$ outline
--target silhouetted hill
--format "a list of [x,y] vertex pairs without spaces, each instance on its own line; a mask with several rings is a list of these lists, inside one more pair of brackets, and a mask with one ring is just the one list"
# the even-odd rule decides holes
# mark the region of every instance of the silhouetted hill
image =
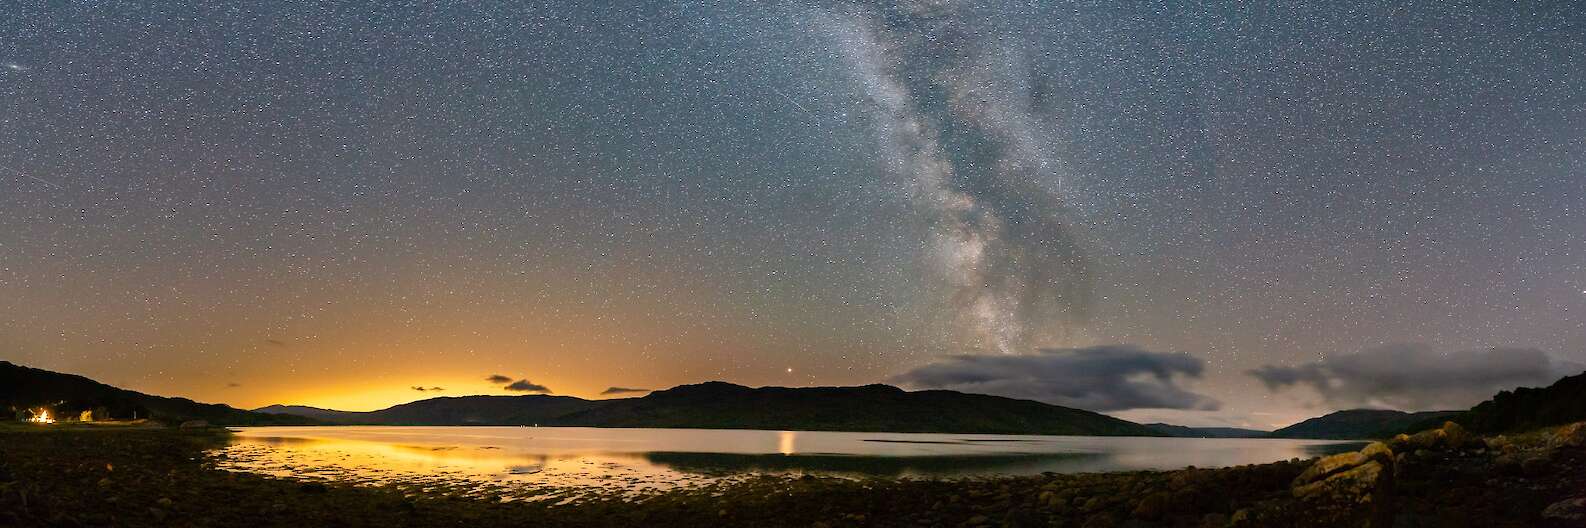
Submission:
[[19,409],[50,407],[57,415],[70,416],[84,410],[101,409],[116,419],[147,418],[174,423],[189,420],[204,420],[216,425],[255,425],[310,424],[312,420],[296,416],[285,416],[251,412],[217,404],[205,404],[186,399],[154,396],[106,385],[82,376],[60,373],[16,365],[0,360],[0,406],[6,410],[6,419]]
[[722,382],[711,382],[654,392],[644,397],[593,401],[563,396],[478,396],[433,398],[364,414],[302,407],[274,406],[258,409],[262,412],[300,412],[328,422],[354,424],[449,425],[518,425],[743,429],[1034,434],[1164,436],[1159,432],[1134,423],[1101,414],[1031,401],[947,391],[910,392],[888,386],[788,388],[780,387],[751,388]]
[[1411,413],[1393,410],[1354,409],[1340,411],[1304,421],[1272,432],[1270,436],[1278,438],[1334,439],[1367,439],[1387,437],[1402,432],[1413,424],[1430,421],[1438,421],[1456,415],[1459,411],[1427,411]]
[[1586,420],[1586,373],[1565,377],[1545,388],[1518,388],[1512,391],[1501,391],[1492,398],[1450,419],[1472,430],[1485,433],[1519,431]]
[[1223,427],[1191,427],[1160,423],[1152,423],[1144,425],[1168,436],[1191,438],[1261,438],[1268,437],[1272,432],[1250,429]]
[[610,427],[655,427],[816,430],[890,432],[934,432],[1081,435],[1122,435],[1161,436],[1158,432],[1134,423],[1097,413],[1024,400],[940,390],[910,392],[889,386],[783,388],[779,387],[752,388],[720,382],[675,387],[638,398],[606,401],[605,405],[563,417],[558,421],[565,424]]
[[254,412],[275,415],[293,415],[310,418],[329,423],[352,423],[349,418],[369,413],[352,412],[297,405],[282,405],[277,404],[251,410]]
[[590,401],[568,396],[526,395],[522,396],[479,396],[441,397],[417,401],[370,412],[350,412],[302,406],[273,405],[255,410],[263,413],[300,415],[331,423],[344,424],[419,425],[552,425],[560,416],[602,405],[602,401]]

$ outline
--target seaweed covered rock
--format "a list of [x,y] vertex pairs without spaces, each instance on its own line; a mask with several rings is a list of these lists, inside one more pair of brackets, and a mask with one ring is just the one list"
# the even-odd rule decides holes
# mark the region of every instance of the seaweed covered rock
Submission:
[[1586,521],[1586,497],[1578,497],[1559,501],[1548,506],[1541,514],[1544,519],[1567,522],[1578,523]]
[[1586,422],[1576,422],[1562,427],[1557,430],[1549,440],[1550,447],[1581,447],[1586,446]]
[[1444,423],[1440,430],[1442,433],[1443,447],[1454,449],[1463,449],[1481,442],[1478,438],[1469,433],[1465,428],[1454,422],[1449,421]]
[[1374,442],[1360,451],[1343,453],[1319,459],[1292,481],[1288,498],[1270,500],[1236,512],[1229,520],[1229,525],[1234,527],[1279,526],[1307,527],[1348,526],[1382,527],[1391,526],[1393,517],[1392,500],[1394,492],[1395,453],[1387,443]]

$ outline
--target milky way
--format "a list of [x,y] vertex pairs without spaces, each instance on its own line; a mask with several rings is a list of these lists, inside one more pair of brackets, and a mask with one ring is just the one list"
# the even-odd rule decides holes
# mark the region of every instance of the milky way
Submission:
[[875,108],[874,117],[888,172],[902,181],[930,238],[929,254],[951,288],[949,305],[976,336],[968,342],[1003,353],[1027,352],[1084,315],[1091,297],[1088,264],[1072,227],[1065,221],[1066,207],[1055,188],[1062,188],[1062,164],[1046,151],[1053,138],[1042,131],[1043,115],[1036,114],[1031,66],[1019,52],[975,28],[976,14],[957,2],[942,2],[877,9],[849,6],[822,13],[821,19],[837,29],[836,37]]
[[1526,383],[1586,362],[1586,9],[1569,3],[1195,2],[940,1],[338,2],[151,1],[16,3],[0,19],[0,359],[88,376],[137,390],[247,406],[286,402],[364,410],[411,400],[438,386],[448,395],[504,394],[513,380],[574,396],[715,380],[757,385],[940,384],[1109,408],[1127,419],[1272,428],[1347,404],[1413,406],[1465,402],[1414,373],[1429,362],[1477,371],[1494,362],[1542,365]]

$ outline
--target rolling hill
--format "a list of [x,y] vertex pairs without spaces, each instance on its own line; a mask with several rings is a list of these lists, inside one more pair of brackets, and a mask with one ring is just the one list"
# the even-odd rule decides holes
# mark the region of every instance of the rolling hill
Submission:
[[293,414],[335,424],[424,425],[521,425],[550,424],[561,416],[599,406],[602,402],[564,396],[538,395],[518,396],[477,396],[441,397],[417,401],[369,412],[344,411],[302,406],[276,405],[255,409],[255,412],[275,414]]
[[1025,400],[947,391],[907,391],[889,386],[787,388],[783,387],[752,388],[723,382],[709,382],[658,391],[639,398],[588,400],[563,396],[475,396],[432,398],[371,412],[349,412],[279,405],[257,409],[267,413],[297,413],[332,423],[410,425],[517,425],[739,429],[1032,434],[1164,436],[1159,432],[1131,422],[1096,413]]
[[1435,422],[1457,415],[1459,411],[1427,411],[1411,413],[1393,410],[1353,409],[1338,411],[1273,431],[1269,437],[1282,438],[1328,439],[1367,439],[1388,437],[1404,431],[1416,423]]
[[199,403],[188,399],[155,396],[106,385],[82,376],[60,373],[17,365],[0,360],[0,408],[6,409],[8,418],[12,411],[47,406],[60,414],[71,415],[79,411],[98,409],[117,419],[139,417],[174,423],[190,420],[204,420],[217,425],[267,425],[312,424],[314,420],[298,416],[260,413],[233,408],[225,405]]
[[1160,423],[1151,423],[1144,426],[1157,430],[1167,436],[1190,438],[1261,438],[1268,437],[1272,432],[1259,430],[1227,427],[1191,427]]

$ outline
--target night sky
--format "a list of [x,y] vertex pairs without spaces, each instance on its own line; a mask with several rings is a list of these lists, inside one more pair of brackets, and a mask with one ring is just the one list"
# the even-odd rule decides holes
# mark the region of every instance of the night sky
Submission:
[[614,3],[183,2],[0,2],[0,358],[145,391],[250,407],[286,402],[361,410],[437,395],[553,392],[588,397],[716,379],[752,385],[900,384],[1012,395],[1105,411],[1133,420],[1271,427],[1343,407],[1420,409],[1470,406],[1500,387],[1545,384],[1586,364],[1586,9],[1564,2],[1492,6],[1343,4],[1174,6],[1044,2]]

